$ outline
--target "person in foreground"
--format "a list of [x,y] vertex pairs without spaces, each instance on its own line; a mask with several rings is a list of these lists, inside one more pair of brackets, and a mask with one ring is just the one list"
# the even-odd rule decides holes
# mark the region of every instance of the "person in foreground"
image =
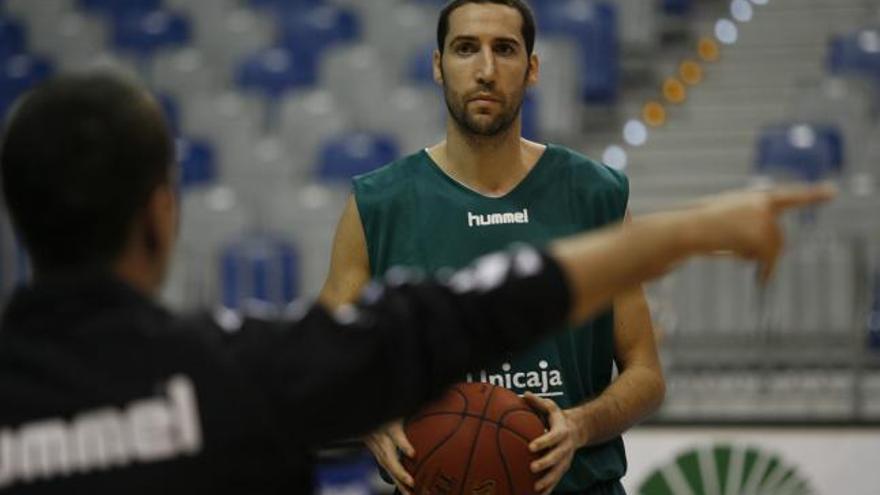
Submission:
[[0,171],[8,211],[33,261],[34,282],[16,292],[3,315],[0,339],[0,493],[5,494],[213,494],[310,493],[312,480],[309,450],[321,442],[364,433],[393,418],[412,412],[470,369],[500,357],[507,349],[524,349],[564,322],[579,322],[605,308],[616,294],[661,274],[687,257],[721,251],[761,262],[763,277],[770,273],[783,245],[777,218],[783,210],[829,199],[834,191],[820,187],[737,193],[684,209],[635,219],[631,225],[562,239],[541,250],[523,246],[492,254],[442,281],[395,273],[382,284],[368,285],[358,303],[332,312],[317,304],[295,322],[244,321],[234,333],[222,332],[204,321],[178,319],[154,302],[166,271],[178,224],[171,138],[156,101],[135,84],[114,76],[92,74],[57,78],[29,93],[11,115],[0,143]]

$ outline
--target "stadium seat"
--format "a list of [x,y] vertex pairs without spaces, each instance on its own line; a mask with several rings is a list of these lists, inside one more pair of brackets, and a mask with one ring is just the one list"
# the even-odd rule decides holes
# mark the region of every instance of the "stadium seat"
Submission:
[[401,86],[394,89],[387,100],[385,111],[373,114],[367,123],[367,128],[392,134],[397,138],[402,153],[407,154],[415,152],[420,149],[434,144],[442,140],[445,128],[445,107],[442,94],[433,88],[429,89],[409,86]]
[[242,60],[271,45],[276,37],[276,25],[271,19],[246,9],[225,10],[220,9],[211,14],[217,17],[204,17],[205,14],[197,13],[195,18],[195,45],[202,51],[220,79],[220,84],[233,83]]
[[416,53],[422,53],[424,47],[429,45],[432,51],[436,43],[433,29],[427,28],[434,25],[436,13],[425,6],[414,3],[395,3],[391,0],[374,1],[366,2],[350,2],[359,6],[363,27],[363,38],[365,42],[377,48],[382,55],[389,70],[401,77],[407,77],[411,62]]
[[693,7],[693,2],[690,0],[662,0],[661,5],[662,10],[665,14],[673,16],[684,16],[689,14]]
[[281,13],[291,10],[296,10],[304,8],[323,5],[326,1],[322,0],[248,0],[247,2],[250,7],[257,9],[266,9]]
[[340,135],[332,138],[321,146],[317,175],[319,179],[329,182],[347,181],[356,175],[365,173],[375,169],[399,157],[399,145],[391,136],[364,132],[354,132]]
[[617,19],[617,11],[614,5],[605,1],[579,0],[546,0],[537,4],[539,28],[548,35],[570,37],[578,42],[582,69],[579,75],[581,97],[586,103],[605,104],[613,103],[617,100],[619,79],[619,51]]
[[841,36],[833,36],[829,43],[828,69],[833,75],[854,75],[871,78],[880,82],[880,29],[862,29],[853,34]]
[[245,236],[230,243],[223,249],[221,261],[222,305],[230,309],[269,314],[276,314],[281,311],[297,297],[299,292],[299,254],[295,246],[277,236],[269,234],[254,234]]
[[208,94],[194,98],[188,104],[182,118],[183,134],[189,136],[200,136],[208,138],[216,145],[218,153],[218,164],[221,178],[246,163],[254,144],[262,132],[261,115],[261,108],[258,101],[243,96],[237,92],[227,92],[219,95]]
[[9,17],[4,17],[0,16],[0,61],[3,61],[15,55],[21,54],[25,52],[27,43],[25,28],[21,23]]
[[366,128],[371,115],[384,111],[390,92],[395,86],[394,82],[396,76],[385,64],[385,60],[376,48],[368,45],[361,44],[351,47],[340,47],[328,51],[322,62],[320,79],[323,86],[328,88],[349,114],[353,127]]
[[220,84],[216,77],[212,66],[210,66],[203,52],[195,48],[189,47],[177,51],[161,54],[155,57],[150,72],[150,76],[153,86],[157,89],[167,93],[175,95],[178,99],[187,100],[215,90]]
[[173,134],[178,135],[180,132],[180,111],[177,100],[172,96],[165,93],[159,93],[155,95],[162,108],[167,122]]
[[322,184],[311,183],[302,185],[288,184],[274,184],[266,188],[263,195],[265,200],[260,223],[272,231],[281,233],[295,241],[302,255],[301,272],[301,295],[307,298],[317,297],[324,283],[330,262],[331,252],[335,230],[350,191],[350,187],[333,187],[339,184]]
[[777,173],[794,176],[802,180],[817,181],[841,172],[844,165],[844,146],[843,137],[838,127],[822,124],[783,124],[765,127],[758,137],[755,166],[759,173],[773,175]]
[[71,11],[74,6],[74,0],[4,0],[1,11],[24,20],[32,21],[38,18],[56,18],[60,15]]
[[533,91],[528,91],[523,101],[521,110],[522,120],[522,136],[527,139],[534,141],[540,141],[542,135],[540,125],[540,105],[538,95]]
[[280,106],[279,134],[288,147],[291,155],[294,178],[305,178],[313,173],[313,165],[317,162],[319,145],[333,136],[341,133],[348,127],[348,116],[339,106],[337,101],[329,91],[322,89],[310,89],[305,91],[294,93],[284,98]]
[[106,50],[107,32],[107,26],[101,19],[71,11],[62,13],[33,18],[29,20],[29,46],[32,51],[49,55],[58,62],[60,71],[67,72],[80,70],[94,61],[97,54]]
[[279,98],[286,92],[294,87],[310,85],[312,81],[309,72],[308,64],[300,63],[296,55],[284,47],[272,47],[253,54],[245,58],[239,66],[236,78],[237,84],[246,91],[254,91],[271,98]]
[[875,351],[880,351],[880,269],[874,272],[871,287],[871,306],[868,321],[868,331],[869,347]]
[[78,4],[80,8],[93,12],[101,14],[115,16],[124,15],[131,12],[140,12],[153,11],[161,8],[162,4],[162,0],[126,0],[122,1],[116,0],[78,0]]
[[6,210],[0,210],[0,304],[2,304],[13,290],[20,285],[27,282],[30,277],[30,268],[27,254],[14,233]]
[[26,55],[16,55],[0,63],[0,116],[4,116],[11,105],[17,97],[30,88],[50,76],[55,71],[52,63],[41,57]]
[[433,53],[436,46],[436,41],[415,51],[411,57],[406,70],[406,75],[409,82],[416,85],[436,85],[433,76]]
[[150,11],[130,11],[119,14],[113,25],[114,30],[113,43],[117,49],[133,54],[142,59],[147,59],[153,56],[157,51],[185,44],[190,40],[191,32],[190,22],[188,18],[180,14],[159,10]]
[[180,138],[176,139],[176,150],[177,158],[180,168],[180,188],[185,192],[195,187],[199,187],[213,183],[216,179],[217,174],[213,147],[207,141],[195,139]]
[[293,166],[286,144],[280,139],[274,136],[264,136],[253,141],[251,145],[242,150],[241,157],[229,168],[225,170],[224,181],[236,189],[245,204],[261,213],[261,208],[265,202],[266,186],[272,184],[290,184],[293,179]]
[[300,72],[308,84],[314,84],[317,79],[317,72],[321,57],[326,49],[336,44],[355,41],[360,35],[360,23],[354,12],[329,5],[321,5],[288,11],[281,15],[280,43],[294,54],[301,65]]

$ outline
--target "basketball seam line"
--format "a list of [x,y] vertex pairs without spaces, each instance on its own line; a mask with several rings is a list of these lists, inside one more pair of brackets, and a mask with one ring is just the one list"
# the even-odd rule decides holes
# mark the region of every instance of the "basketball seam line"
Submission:
[[[431,413],[421,416],[417,419],[406,422],[409,424],[429,418],[439,416],[454,416],[464,418],[472,418],[479,419],[483,422],[495,425],[499,429],[505,430],[528,442],[528,438],[517,431],[498,421],[487,418],[482,418],[478,414],[468,413],[439,412],[435,413]],[[525,408],[510,410],[505,412],[505,415],[510,413],[521,412],[535,413],[532,410]]]
[[[504,449],[502,449],[500,439],[503,426],[499,425],[496,429],[496,448],[502,460],[502,466],[508,481],[509,490],[512,492],[514,485],[505,454]],[[507,415],[517,411],[507,411],[498,419],[500,424]],[[509,430],[517,435],[519,433],[511,430]],[[527,438],[522,438],[528,442]]]
[[467,480],[468,480],[471,466],[479,438],[481,432],[483,428],[483,421],[486,417],[486,413],[490,405],[497,387],[493,386],[484,405],[481,417],[471,446],[471,450],[467,462],[463,480],[460,488],[459,495],[463,495]]
[[[463,414],[454,414],[459,417],[459,422],[451,432],[433,447],[423,459],[415,467],[415,473],[411,474],[417,474],[428,460],[451,438],[455,435],[462,424],[466,416]],[[466,395],[457,388],[453,388],[452,390],[460,395],[464,402],[465,410],[467,410],[469,403]],[[431,415],[426,415],[422,417],[427,417]],[[412,423],[408,421],[407,423]]]

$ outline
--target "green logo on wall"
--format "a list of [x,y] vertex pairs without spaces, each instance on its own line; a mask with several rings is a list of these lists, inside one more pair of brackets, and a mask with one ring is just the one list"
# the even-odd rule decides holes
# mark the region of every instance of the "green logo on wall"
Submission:
[[800,475],[794,467],[785,464],[779,457],[757,449],[738,446],[719,445],[693,448],[681,454],[672,462],[660,467],[650,474],[638,489],[638,495],[816,495],[810,486],[806,479]]

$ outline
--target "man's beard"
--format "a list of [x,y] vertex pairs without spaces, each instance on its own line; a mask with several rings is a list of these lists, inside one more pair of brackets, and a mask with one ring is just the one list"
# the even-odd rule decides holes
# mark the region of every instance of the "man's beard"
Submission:
[[473,118],[473,114],[466,111],[468,102],[456,103],[462,100],[452,93],[444,83],[443,88],[445,101],[449,114],[460,130],[473,137],[495,137],[509,130],[518,116],[522,106],[525,92],[524,90],[514,95],[515,105],[505,105],[506,102],[502,101],[502,112],[489,122],[481,122]]

